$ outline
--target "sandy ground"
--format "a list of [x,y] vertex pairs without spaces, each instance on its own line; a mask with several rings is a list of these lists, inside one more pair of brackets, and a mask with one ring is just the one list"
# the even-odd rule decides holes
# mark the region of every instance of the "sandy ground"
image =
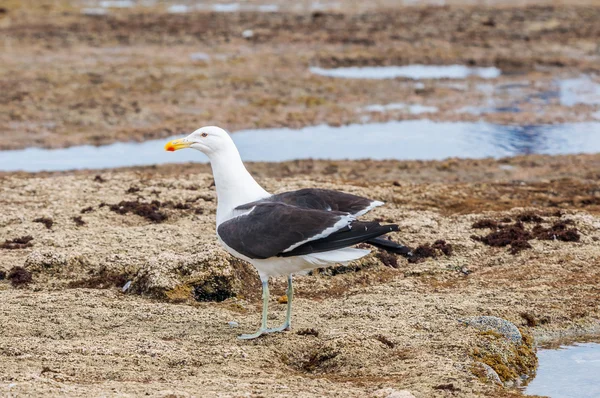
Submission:
[[[216,198],[208,166],[195,164],[59,173],[0,173],[0,396],[200,396],[315,396],[384,397],[407,390],[416,397],[521,397],[514,385],[519,376],[532,376],[536,365],[533,343],[600,333],[600,218],[600,155],[567,156],[526,156],[499,160],[393,161],[303,161],[249,164],[250,171],[272,192],[315,186],[342,190],[388,202],[366,218],[398,223],[402,229],[391,237],[426,255],[417,263],[376,250],[356,264],[297,276],[293,331],[243,343],[235,337],[258,327],[260,312],[259,280],[254,270],[219,248],[214,233]],[[214,13],[204,10],[180,14],[168,13],[169,1],[154,7],[112,8],[104,15],[90,15],[83,7],[96,7],[95,2],[8,0],[0,6],[0,149],[97,144],[171,136],[214,122],[233,131],[246,128],[330,124],[421,118],[524,124],[592,121],[599,104],[566,105],[560,101],[560,79],[582,77],[598,83],[600,12],[597,1],[492,2],[449,1],[447,6],[402,6],[390,1],[321,3],[300,1],[296,10],[277,0],[278,12]],[[500,78],[416,82],[408,79],[380,81],[335,80],[310,74],[308,67],[403,65],[418,63],[496,66],[504,71]],[[476,316],[499,316],[519,326],[523,344],[514,344],[495,331],[482,331],[461,321]],[[415,115],[405,111],[367,112],[364,106],[399,102],[439,108],[435,113]],[[284,320],[284,279],[273,279],[270,324]],[[463,111],[465,107],[486,109],[486,113]],[[496,383],[488,370],[493,368],[503,385]],[[243,3],[249,6],[268,4],[262,0]]]
[[[8,2],[0,16],[0,149],[13,149],[31,146],[56,147],[165,137],[186,132],[203,125],[216,124],[235,130],[263,127],[299,127],[322,123],[335,124],[421,118],[527,124],[593,121],[599,104],[565,104],[560,102],[560,79],[586,77],[599,83],[600,48],[598,44],[600,11],[597,1],[578,6],[544,2],[524,7],[512,7],[504,1],[495,5],[404,6],[373,2],[372,9],[316,10],[268,12],[209,12],[167,13],[164,7],[111,8],[106,15],[84,15],[82,2]],[[374,80],[340,80],[311,74],[309,67],[404,65],[412,64],[455,64],[500,68],[504,74],[497,79],[433,80],[418,83],[410,79]],[[381,113],[364,110],[368,105],[400,103],[438,108],[435,113],[413,114],[402,108]]]
[[[215,193],[211,177],[202,164],[93,172],[42,174],[8,174],[0,177],[0,241],[31,235],[28,248],[0,250],[0,271],[22,266],[32,274],[32,283],[12,286],[17,278],[0,282],[0,392],[17,396],[209,396],[388,396],[389,389],[409,391],[417,397],[482,396],[519,396],[518,390],[499,386],[485,379],[480,362],[490,363],[499,374],[526,373],[536,362],[525,344],[516,351],[500,334],[481,331],[458,321],[474,316],[499,316],[516,324],[524,336],[534,336],[540,341],[597,332],[600,326],[599,210],[597,168],[599,155],[558,157],[538,156],[492,161],[452,161],[453,173],[445,162],[346,162],[333,172],[328,162],[311,162],[311,168],[295,174],[294,164],[249,165],[264,186],[274,192],[311,186],[339,189],[388,202],[367,217],[397,222],[402,230],[391,237],[414,247],[443,239],[454,249],[449,256],[438,251],[435,257],[414,263],[376,251],[352,267],[330,269],[297,278],[293,331],[246,342],[236,340],[237,333],[253,331],[260,317],[259,279],[252,269],[228,256],[218,245],[214,234]],[[491,247],[471,238],[492,232],[471,227],[481,219],[503,220],[511,225],[528,210],[542,217],[537,223],[523,217],[524,229],[546,228],[562,220],[578,230],[579,242],[531,239],[531,248],[512,255],[508,247]],[[281,323],[286,307],[278,299],[285,291],[284,279],[272,280],[271,324]],[[153,221],[137,214],[120,214],[125,201],[147,203],[157,200],[156,208],[140,212],[151,218],[156,210],[167,217]],[[351,168],[364,171],[360,178],[349,176]],[[52,226],[33,221],[41,217],[52,219]],[[133,281],[126,295],[120,291],[126,281]],[[283,170],[290,175],[281,178],[273,170]],[[448,174],[457,176],[458,181],[448,181]],[[364,180],[378,175],[367,187]],[[300,333],[311,328],[317,333]]]

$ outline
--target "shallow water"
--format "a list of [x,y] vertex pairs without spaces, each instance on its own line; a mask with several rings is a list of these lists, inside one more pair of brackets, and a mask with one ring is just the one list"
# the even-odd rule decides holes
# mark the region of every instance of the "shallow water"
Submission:
[[543,349],[538,351],[539,365],[536,376],[525,388],[526,395],[537,395],[548,396],[552,398],[600,398],[600,344],[594,343],[580,343],[569,346],[564,346],[557,349]]
[[464,79],[472,75],[487,79],[496,78],[501,75],[501,71],[497,68],[493,67],[479,68],[468,67],[461,65],[417,65],[395,66],[357,67],[345,67],[329,69],[325,69],[318,67],[311,67],[310,71],[314,74],[331,77],[340,78],[363,79],[389,79],[401,77],[412,79]]
[[375,104],[369,105],[361,109],[362,111],[369,112],[373,112],[384,113],[390,111],[399,110],[407,112],[411,114],[434,113],[440,110],[436,107],[428,106],[417,104],[393,103],[384,105],[380,104]]
[[[537,153],[551,154],[590,153],[600,152],[600,122],[530,126],[503,126],[483,122],[471,123],[434,122],[427,120],[413,120],[382,123],[358,124],[336,127],[324,125],[312,126],[297,130],[287,129],[265,129],[240,131],[232,135],[245,161],[282,161],[307,158],[324,159],[416,159],[427,160],[454,157],[470,158],[499,157]],[[97,147],[87,145],[53,150],[34,148],[11,151],[0,151],[0,171],[52,171],[76,169],[93,169],[168,163],[206,162],[207,158],[195,150],[184,150],[173,153],[163,151],[167,138],[137,143],[119,143]]]
[[595,105],[600,105],[600,84],[596,83],[588,76],[583,75],[577,78],[560,80],[559,84],[560,90],[560,104],[567,106],[573,106],[578,104]]

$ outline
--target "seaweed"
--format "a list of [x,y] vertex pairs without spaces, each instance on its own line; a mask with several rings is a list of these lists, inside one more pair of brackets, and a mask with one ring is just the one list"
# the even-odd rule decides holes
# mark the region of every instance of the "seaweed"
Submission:
[[22,267],[16,266],[11,269],[8,274],[7,279],[10,280],[13,287],[18,287],[25,286],[32,282],[32,275],[29,271]]
[[107,181],[107,180],[102,177],[101,175],[96,175],[93,180],[94,182],[103,183]]
[[74,281],[68,283],[68,288],[82,288],[105,289],[113,287],[122,287],[130,279],[130,275],[122,273],[117,273],[103,269],[98,274],[90,276],[90,277]]
[[33,222],[40,223],[44,224],[47,229],[51,229],[54,223],[52,219],[47,217],[41,217],[34,219]]
[[86,225],[86,223],[82,218],[81,216],[73,216],[72,219],[78,227]]
[[433,387],[434,389],[439,390],[445,390],[453,392],[457,391],[461,391],[461,389],[457,387],[455,387],[453,383],[449,383],[447,384],[441,384]]
[[445,241],[443,240],[436,240],[432,246],[432,248],[440,251],[447,256],[451,256],[453,253],[453,246]]
[[473,235],[471,238],[493,247],[502,247],[511,246],[510,253],[515,254],[525,249],[532,248],[528,242],[528,241],[532,239],[532,235],[526,230],[521,222],[515,222],[515,225],[505,226],[492,232],[485,236],[479,236]]
[[532,222],[539,223],[544,221],[544,219],[540,216],[534,212],[530,211],[529,211],[521,213],[517,216],[517,220],[521,222],[528,223]]
[[408,258],[409,263],[418,263],[422,261],[427,258],[436,258],[443,253],[446,256],[451,256],[453,253],[453,249],[452,245],[443,240],[437,240],[432,244],[424,244],[419,246],[412,251],[413,256]]
[[[512,225],[504,225],[497,221],[489,219],[483,219],[476,222],[471,227],[475,229],[482,228],[489,228],[494,231],[484,236],[471,235],[472,239],[493,247],[501,247],[510,246],[510,254],[516,254],[526,249],[531,249],[532,247],[529,241],[533,239],[544,240],[558,240],[568,242],[576,242],[580,241],[580,236],[576,227],[568,227],[574,224],[573,220],[561,220],[557,221],[551,226],[547,228],[539,224],[545,220],[538,214],[531,211],[520,213],[516,218],[518,220]],[[537,223],[529,232],[525,227],[523,223],[533,222]],[[563,214],[554,212],[552,216],[558,216]]]
[[525,320],[528,327],[535,327],[539,325],[542,325],[550,323],[550,318],[547,316],[538,317],[533,314],[526,312],[524,312],[519,315]]
[[13,250],[16,249],[22,249],[34,246],[31,242],[34,238],[32,236],[28,235],[26,236],[25,236],[9,240],[6,240],[4,243],[0,244],[0,248],[5,249]]
[[317,337],[319,336],[319,332],[316,329],[312,328],[308,328],[306,329],[302,329],[296,332],[297,335],[304,336],[312,336]]
[[88,206],[88,207],[82,209],[80,212],[82,214],[88,213],[93,211],[94,210],[92,206]]
[[399,267],[397,257],[396,255],[387,251],[383,250],[379,250],[377,254],[377,256],[382,263],[386,266],[394,268],[398,268]]
[[479,220],[472,224],[472,228],[475,229],[498,229],[499,225],[497,221],[489,219],[481,219],[483,220]]
[[313,372],[318,369],[326,366],[326,363],[338,356],[340,353],[331,349],[315,349],[309,356],[301,365],[301,369],[307,372]]
[[573,224],[572,220],[563,220],[555,223],[549,228],[545,228],[540,225],[535,226],[532,231],[533,235],[539,240],[558,240],[568,242],[579,242],[581,238],[576,227],[570,228],[568,226]]
[[156,223],[164,222],[168,218],[167,215],[160,211],[161,203],[155,200],[150,203],[139,202],[135,201],[122,201],[117,204],[109,205],[110,210],[119,214],[124,215],[128,213],[132,213],[145,218],[150,221]]
[[393,348],[397,345],[395,343],[390,340],[390,339],[383,335],[379,335],[375,336],[375,339],[379,341],[385,345],[389,348]]
[[125,192],[125,193],[130,194],[136,193],[140,191],[141,189],[139,187],[135,186],[130,186]]

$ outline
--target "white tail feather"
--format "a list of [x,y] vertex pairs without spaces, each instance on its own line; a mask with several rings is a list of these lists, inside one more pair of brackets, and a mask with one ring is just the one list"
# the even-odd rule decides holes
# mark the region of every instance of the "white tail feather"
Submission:
[[339,263],[344,264],[358,259],[370,253],[370,250],[351,248],[345,248],[337,250],[318,253],[313,253],[301,256],[303,258],[309,263],[320,266],[330,264]]

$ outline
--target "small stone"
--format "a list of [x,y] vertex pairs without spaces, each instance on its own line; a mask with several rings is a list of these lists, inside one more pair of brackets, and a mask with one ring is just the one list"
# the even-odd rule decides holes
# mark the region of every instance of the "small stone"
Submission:
[[410,391],[406,390],[396,390],[392,388],[386,388],[375,391],[372,396],[375,398],[415,398],[415,397]]
[[501,318],[493,316],[478,316],[461,321],[467,324],[483,331],[494,331],[502,335],[507,339],[512,342],[519,345],[523,342],[521,333],[517,327],[513,323]]
[[286,304],[288,303],[288,299],[286,295],[281,295],[283,296],[278,297],[277,302],[278,300],[278,303],[282,304]]
[[239,323],[234,321],[229,321],[228,324],[230,328],[237,328],[239,325]]
[[252,30],[248,29],[242,32],[242,37],[248,39],[253,37],[254,36],[254,32]]

